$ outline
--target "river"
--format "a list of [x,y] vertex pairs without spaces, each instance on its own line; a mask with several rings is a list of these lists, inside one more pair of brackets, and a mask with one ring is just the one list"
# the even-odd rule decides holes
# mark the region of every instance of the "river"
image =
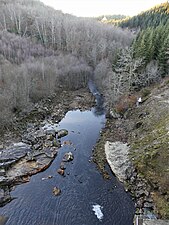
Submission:
[[[97,225],[101,224],[106,225],[133,225],[134,205],[128,193],[126,193],[121,183],[111,174],[111,180],[105,180],[97,169],[95,164],[91,160],[92,154],[92,150],[99,136],[101,130],[105,124],[105,115],[102,106],[102,98],[95,88],[93,89],[89,83],[90,90],[95,94],[97,106],[87,111],[82,112],[79,110],[69,111],[58,125],[58,129],[67,129],[70,133],[65,137],[61,138],[62,143],[65,141],[70,141],[71,145],[64,145],[61,147],[57,156],[49,168],[43,172],[32,176],[30,182],[18,186],[12,191],[11,195],[15,199],[0,209],[0,214],[8,217],[7,225]],[[72,152],[74,156],[74,161],[66,163],[65,177],[58,174],[57,172],[63,157],[66,152]],[[54,196],[52,192],[54,187],[59,187],[62,193],[58,196]],[[50,179],[43,179],[49,176],[53,177]]]

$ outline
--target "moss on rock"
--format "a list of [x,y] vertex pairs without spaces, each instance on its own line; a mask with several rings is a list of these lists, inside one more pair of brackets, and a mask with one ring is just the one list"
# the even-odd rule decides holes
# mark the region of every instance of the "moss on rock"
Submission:
[[169,104],[166,99],[169,95],[169,91],[166,91],[166,86],[163,87],[160,93],[155,90],[155,93],[148,99],[148,103],[141,105],[140,109],[136,109],[135,117],[129,119],[137,120],[139,114],[143,110],[149,110],[149,115],[142,119],[142,125],[138,130],[133,130],[130,136],[130,143],[131,147],[130,156],[133,162],[139,173],[143,175],[150,184],[155,197],[153,198],[155,202],[156,208],[156,212],[159,213],[162,218],[169,218],[169,205],[168,201],[169,197]]

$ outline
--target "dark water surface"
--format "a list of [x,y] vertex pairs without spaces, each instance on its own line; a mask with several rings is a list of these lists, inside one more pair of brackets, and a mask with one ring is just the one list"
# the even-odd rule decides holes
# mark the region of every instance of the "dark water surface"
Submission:
[[[99,136],[99,134],[105,123],[105,116],[101,108],[98,106],[89,111],[82,112],[80,111],[69,111],[64,118],[59,124],[59,129],[63,128],[69,130],[69,135],[61,139],[62,142],[70,140],[73,144],[72,146],[64,145],[59,151],[58,155],[51,165],[47,170],[32,177],[30,182],[16,187],[16,189],[12,192],[12,196],[17,198],[2,208],[0,208],[0,214],[9,217],[7,225],[97,225],[101,224],[106,225],[132,225],[134,210],[134,205],[129,195],[124,190],[122,186],[112,174],[111,180],[104,180],[99,172],[96,168],[96,165],[90,161],[92,154],[92,149],[96,142]],[[65,177],[60,176],[56,171],[59,167],[65,153],[70,151],[74,154],[74,161],[66,163]],[[54,196],[52,192],[54,187],[59,187],[61,190],[61,196]],[[101,100],[98,93],[95,94],[97,104]],[[42,178],[48,177],[50,174],[54,178],[43,180]]]
[[[91,111],[79,112],[81,111],[70,111],[60,123],[59,128],[67,128],[70,134],[61,140],[71,140],[77,150],[74,150],[73,146],[63,146],[60,150],[58,155],[52,164],[47,170],[32,177],[30,182],[19,186],[13,191],[12,196],[17,198],[2,208],[0,208],[0,215],[4,215],[10,217],[6,225],[95,225],[99,224],[110,225],[131,225],[133,216],[134,208],[133,204],[128,194],[124,191],[122,186],[117,181],[113,175],[111,180],[104,180],[96,168],[95,164],[90,162],[89,161],[92,154],[92,149],[95,144],[101,129],[104,125],[105,121],[104,115],[97,116]],[[70,151],[74,154],[74,159],[72,162],[66,163],[66,177],[61,176],[55,171],[58,169],[64,153]],[[102,220],[99,220],[92,209],[94,205],[100,205],[103,216]],[[59,187],[62,192],[60,196],[53,196],[52,191],[55,186]],[[43,180],[41,179],[49,175],[53,175],[52,179]]]

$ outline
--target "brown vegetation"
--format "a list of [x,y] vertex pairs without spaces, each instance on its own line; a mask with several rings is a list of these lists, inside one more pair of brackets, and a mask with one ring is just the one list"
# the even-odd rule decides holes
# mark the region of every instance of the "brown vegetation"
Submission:
[[0,124],[6,124],[6,122],[11,122],[13,112],[22,110],[34,103],[55,92],[65,90],[73,90],[87,86],[87,82],[93,71],[101,61],[105,59],[111,63],[119,48],[126,47],[131,43],[133,36],[130,32],[124,31],[120,28],[114,28],[101,24],[94,20],[90,19],[78,18],[55,10],[38,1],[19,0],[15,1],[8,0],[0,2],[0,103],[1,107],[0,114]]

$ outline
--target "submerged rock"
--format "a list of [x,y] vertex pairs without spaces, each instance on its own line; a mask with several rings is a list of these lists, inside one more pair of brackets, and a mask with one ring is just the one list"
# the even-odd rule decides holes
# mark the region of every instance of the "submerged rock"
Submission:
[[61,162],[60,167],[60,169],[65,170],[66,168],[65,164],[63,163],[65,162]]
[[43,177],[42,180],[47,180],[53,178],[53,177],[54,176],[50,175],[47,177]]
[[62,145],[72,145],[72,142],[68,140],[69,141],[63,141]]
[[61,190],[57,187],[54,187],[53,190],[53,195],[56,196],[60,195],[61,194]]
[[5,225],[8,219],[8,218],[4,216],[0,216],[0,225]]

